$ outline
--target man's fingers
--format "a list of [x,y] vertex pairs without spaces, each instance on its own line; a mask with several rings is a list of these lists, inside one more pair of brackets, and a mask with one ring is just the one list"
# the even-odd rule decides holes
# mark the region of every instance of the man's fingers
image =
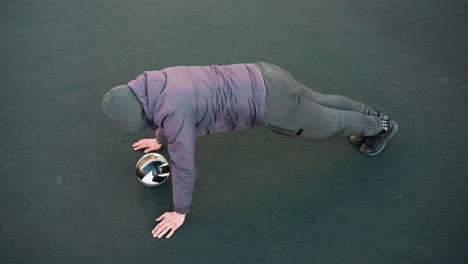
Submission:
[[172,228],[169,226],[167,226],[162,229],[161,230],[159,233],[158,235],[157,233],[157,237],[160,238],[170,230]]
[[142,142],[139,141],[137,142],[132,145],[133,147],[137,147],[142,145]]
[[136,148],[134,148],[134,150],[138,150],[143,149],[148,147],[145,146],[140,146]]
[[151,232],[154,236],[157,231],[159,227],[159,225],[157,225]]
[[163,222],[162,222],[157,225],[156,226],[152,231],[153,236],[154,235],[164,226]]
[[163,231],[165,230],[169,227],[168,226],[167,224],[163,224],[161,223],[159,224],[154,228],[152,232],[154,238],[155,237],[161,235],[162,235],[168,231]]
[[174,233],[176,229],[172,228],[170,232],[166,237],[166,238],[170,238]]
[[156,221],[160,221],[165,218],[165,214],[161,215],[158,219],[157,217]]
[[142,140],[140,140],[136,142],[131,146],[137,146],[143,143],[145,141]]
[[155,146],[150,146],[145,150],[145,154],[146,153],[157,150],[159,148],[153,147]]
[[137,150],[145,148],[151,148],[151,145],[143,143],[138,143],[140,144],[134,144],[134,150]]

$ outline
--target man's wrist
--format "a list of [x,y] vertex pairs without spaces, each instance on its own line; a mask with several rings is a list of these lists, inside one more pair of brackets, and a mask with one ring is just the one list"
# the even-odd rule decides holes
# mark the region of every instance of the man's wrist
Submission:
[[174,211],[179,214],[184,215],[185,215],[189,212],[189,208],[175,208]]

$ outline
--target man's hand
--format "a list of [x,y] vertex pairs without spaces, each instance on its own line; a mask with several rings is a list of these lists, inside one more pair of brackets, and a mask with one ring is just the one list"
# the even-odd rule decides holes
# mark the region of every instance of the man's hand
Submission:
[[166,212],[158,218],[157,217],[156,221],[161,221],[152,231],[152,233],[153,237],[157,237],[160,238],[165,234],[171,230],[170,232],[166,237],[166,238],[170,238],[173,234],[183,223],[186,215],[177,213],[178,212]]
[[162,146],[163,145],[159,144],[155,138],[151,139],[142,139],[132,145],[135,151],[136,150],[147,148],[146,149],[144,152],[145,153],[149,153],[149,152],[157,150],[161,148]]

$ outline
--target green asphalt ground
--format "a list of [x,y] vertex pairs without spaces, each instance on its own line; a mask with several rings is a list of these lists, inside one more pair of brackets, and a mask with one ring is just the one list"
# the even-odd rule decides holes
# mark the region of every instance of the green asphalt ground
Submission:
[[[326,1],[310,0],[173,0],[27,1],[2,1],[0,54],[1,230],[0,263],[269,263],[443,263],[468,263],[468,164],[467,120],[468,78],[468,0],[330,0]],[[300,140],[274,134],[265,127],[205,136],[198,138],[196,160],[198,175],[192,209],[183,225],[171,239],[154,239],[150,233],[158,216],[172,209],[171,182],[156,189],[146,188],[134,177],[134,165],[144,152],[132,150],[131,145],[140,138],[152,137],[154,132],[149,130],[138,134],[127,134],[114,127],[101,110],[101,99],[109,88],[128,82],[146,70],[156,70],[172,66],[243,63],[263,61],[284,67],[298,80],[317,91],[328,94],[342,94],[381,110],[399,123],[399,131],[382,153],[374,157],[364,156],[344,138],[330,138],[323,140]],[[168,157],[167,148],[159,152]]]

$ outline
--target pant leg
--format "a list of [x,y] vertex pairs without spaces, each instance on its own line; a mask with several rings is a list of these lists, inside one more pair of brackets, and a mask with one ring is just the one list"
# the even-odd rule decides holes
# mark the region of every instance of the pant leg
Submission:
[[297,87],[300,87],[300,95],[307,98],[312,100],[322,105],[327,107],[341,110],[354,111],[367,115],[374,115],[375,111],[371,107],[360,102],[355,101],[347,97],[340,95],[325,95],[315,91],[308,87],[297,81]]
[[[267,91],[264,124],[278,134],[308,138],[323,138],[331,136],[347,136],[351,135],[370,136],[378,134],[382,127],[382,122],[379,118],[355,111],[357,109],[355,105],[351,104],[353,111],[336,109],[322,105],[304,95],[303,87],[285,70],[277,66],[266,63],[259,62],[264,78],[265,86]],[[364,113],[363,104],[358,103],[362,111]],[[344,100],[349,102],[353,100]]]
[[265,113],[265,125],[277,133],[297,137],[318,139],[333,136],[347,136],[351,135],[368,136],[372,136],[378,134],[382,128],[382,120],[376,117],[363,114],[353,111],[340,110],[323,106],[314,101],[300,95],[298,103],[295,110],[285,115],[269,112]]

